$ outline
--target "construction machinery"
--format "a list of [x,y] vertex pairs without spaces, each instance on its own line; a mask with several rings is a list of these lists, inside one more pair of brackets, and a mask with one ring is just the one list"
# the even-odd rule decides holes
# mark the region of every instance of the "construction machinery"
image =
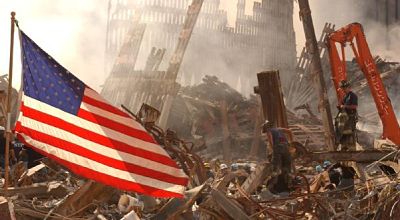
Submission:
[[[332,72],[332,77],[336,91],[339,104],[346,94],[339,86],[340,81],[347,79],[346,67],[345,46],[349,44],[354,53],[355,59],[366,78],[378,111],[378,113],[383,125],[382,139],[388,139],[398,146],[400,146],[400,128],[395,113],[380,75],[370,51],[363,29],[362,25],[358,23],[352,23],[330,34],[327,39],[330,61]],[[338,46],[341,50],[341,58],[339,54]]]

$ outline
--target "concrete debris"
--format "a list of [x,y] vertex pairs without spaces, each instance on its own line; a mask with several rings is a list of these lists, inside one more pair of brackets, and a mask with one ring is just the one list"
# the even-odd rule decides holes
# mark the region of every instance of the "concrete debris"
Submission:
[[[46,158],[41,159],[41,163],[26,167],[24,171],[13,178],[14,187],[10,187],[6,192],[0,189],[0,195],[8,196],[7,200],[1,196],[0,209],[1,219],[127,219],[278,219],[358,219],[362,218],[381,219],[386,216],[399,216],[400,209],[397,202],[400,197],[400,189],[398,156],[400,152],[391,148],[353,152],[313,152],[300,142],[291,153],[294,160],[294,172],[290,173],[288,190],[281,190],[273,185],[280,184],[279,171],[275,171],[266,154],[255,159],[246,158],[226,160],[213,158],[216,154],[205,154],[193,144],[179,138],[177,132],[170,130],[165,131],[158,127],[154,123],[159,115],[153,107],[144,105],[136,116],[175,159],[190,178],[190,183],[183,199],[159,199],[117,190],[92,181],[88,181],[74,175]],[[212,101],[185,99],[200,106]],[[208,78],[217,88],[221,82],[214,78]],[[206,108],[219,110],[217,104],[207,104]],[[243,97],[239,100],[245,103],[251,102]],[[288,114],[290,121],[296,120],[292,115]],[[235,102],[231,100],[227,105],[232,107]],[[251,140],[246,147],[251,148]],[[232,149],[233,140],[228,148]],[[249,128],[248,133],[254,133]],[[17,162],[13,167],[19,166]]]

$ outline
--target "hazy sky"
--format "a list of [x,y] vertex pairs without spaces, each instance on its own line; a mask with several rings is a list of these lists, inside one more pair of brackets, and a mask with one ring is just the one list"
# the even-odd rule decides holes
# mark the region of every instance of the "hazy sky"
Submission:
[[[20,22],[20,27],[39,45],[65,67],[75,74],[90,86],[98,90],[105,79],[103,71],[106,20],[108,0],[0,0],[0,26],[2,30],[0,36],[0,75],[8,73],[10,19],[10,12],[13,10],[17,12],[17,18]],[[357,8],[362,0],[335,0],[333,5],[331,0],[310,0],[311,9],[318,38],[325,22],[335,23],[338,27],[359,20],[360,14]],[[301,23],[299,19],[297,2],[295,3],[294,20],[298,52],[304,44],[304,35]],[[228,10],[230,24],[234,26],[237,0],[221,0],[221,7]],[[16,42],[14,61],[15,85],[19,85],[20,71],[20,66],[18,38]],[[380,48],[382,44],[380,40],[368,39],[373,42],[372,48],[384,53]],[[251,13],[252,3],[260,0],[248,0],[247,13]],[[377,33],[370,35],[381,39]],[[394,33],[394,37],[399,36]]]
[[[0,0],[0,26],[2,29],[0,37],[0,75],[8,73],[10,30],[10,11],[16,11],[21,29],[41,47],[52,56],[61,64],[80,78],[88,85],[98,90],[100,85],[104,82],[103,68],[107,4],[107,0]],[[19,44],[18,33],[16,30],[15,52],[14,61],[15,85],[19,84],[20,71]]]

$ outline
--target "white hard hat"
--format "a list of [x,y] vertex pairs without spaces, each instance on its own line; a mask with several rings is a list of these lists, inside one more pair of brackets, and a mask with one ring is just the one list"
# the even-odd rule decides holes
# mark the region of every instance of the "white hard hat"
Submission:
[[229,167],[225,164],[220,164],[220,169],[222,170],[223,169],[227,169]]

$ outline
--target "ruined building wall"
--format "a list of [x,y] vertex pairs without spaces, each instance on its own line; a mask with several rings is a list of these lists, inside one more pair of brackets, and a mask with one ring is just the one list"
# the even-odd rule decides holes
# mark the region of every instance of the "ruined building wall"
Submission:
[[367,0],[368,4],[367,12],[368,18],[374,21],[381,23],[381,24],[390,25],[398,24],[399,21],[400,23],[400,0]]
[[[235,27],[227,27],[227,12],[220,9],[220,0],[205,0],[202,10],[186,52],[179,77],[183,84],[189,84],[193,82],[199,82],[203,75],[215,75],[235,87],[240,79],[242,92],[248,94],[252,92],[252,88],[256,83],[256,73],[264,70],[279,69],[284,80],[288,79],[294,70],[296,59],[295,39],[293,25],[293,0],[265,0],[254,3],[252,15],[245,15],[246,0],[237,0],[237,19]],[[108,74],[126,32],[129,28],[130,20],[135,13],[142,11],[141,22],[147,25],[135,70],[143,69],[148,55],[152,47],[166,48],[167,52],[164,60],[159,69],[164,71],[168,65],[169,58],[175,49],[179,33],[182,27],[190,0],[144,0],[140,1],[126,0],[111,1],[106,48],[106,54],[108,65],[105,72]]]

